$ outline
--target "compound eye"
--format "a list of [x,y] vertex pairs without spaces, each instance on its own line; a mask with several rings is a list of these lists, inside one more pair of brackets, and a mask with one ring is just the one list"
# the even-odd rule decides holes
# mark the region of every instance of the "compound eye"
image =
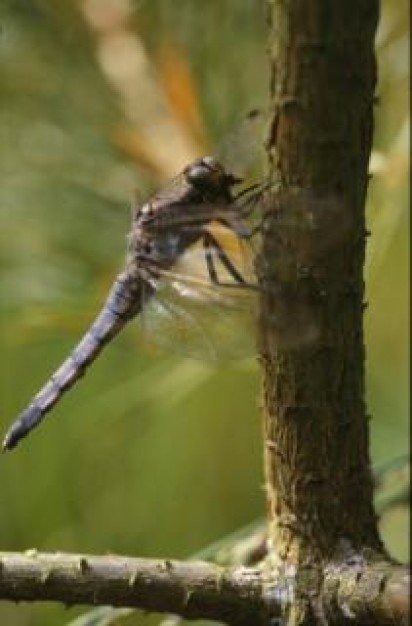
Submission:
[[202,163],[211,169],[219,169],[219,165],[215,158],[212,156],[206,156],[202,158]]
[[185,171],[185,175],[188,181],[193,183],[197,183],[206,180],[212,176],[212,172],[208,166],[203,161],[198,161],[187,167]]
[[224,170],[220,163],[212,156],[206,156],[197,160],[188,166],[187,167],[184,172],[186,177],[189,182],[197,183],[201,183],[204,181],[213,179],[217,181],[225,174]]

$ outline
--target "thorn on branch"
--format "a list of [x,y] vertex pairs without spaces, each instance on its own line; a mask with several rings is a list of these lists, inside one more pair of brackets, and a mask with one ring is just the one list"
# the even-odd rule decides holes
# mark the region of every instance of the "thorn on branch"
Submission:
[[79,560],[79,565],[78,563],[79,568],[79,571],[83,574],[84,574],[88,573],[90,569],[90,565],[85,557],[81,557]]

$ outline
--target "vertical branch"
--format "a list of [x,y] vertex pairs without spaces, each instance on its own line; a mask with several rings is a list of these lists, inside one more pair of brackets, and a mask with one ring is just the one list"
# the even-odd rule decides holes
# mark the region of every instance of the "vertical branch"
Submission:
[[380,547],[372,498],[372,486],[368,454],[368,426],[364,396],[364,341],[363,337],[365,228],[364,207],[368,180],[367,171],[373,131],[373,107],[376,70],[374,36],[378,18],[378,0],[351,0],[341,3],[330,0],[274,0],[268,3],[271,32],[272,94],[272,116],[268,146],[277,193],[268,201],[259,271],[265,292],[261,308],[261,347],[264,376],[264,434],[266,442],[265,466],[272,535],[279,560],[314,562],[330,556],[343,537],[354,546]]

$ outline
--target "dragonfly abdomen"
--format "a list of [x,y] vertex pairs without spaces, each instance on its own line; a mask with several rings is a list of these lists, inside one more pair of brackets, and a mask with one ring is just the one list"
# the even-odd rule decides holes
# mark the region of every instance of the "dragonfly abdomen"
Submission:
[[143,282],[132,278],[126,273],[122,273],[117,278],[100,313],[75,348],[36,395],[30,404],[18,417],[12,425],[5,437],[3,444],[5,450],[11,449],[35,427],[41,422],[43,418],[70,387],[84,374],[86,369],[96,358],[102,349],[124,326],[131,319],[141,311],[143,296],[149,297],[151,288]]

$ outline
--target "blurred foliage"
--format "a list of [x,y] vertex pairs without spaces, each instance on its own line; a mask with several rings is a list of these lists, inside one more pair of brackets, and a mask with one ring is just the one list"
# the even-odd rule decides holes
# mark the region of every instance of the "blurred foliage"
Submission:
[[[244,112],[266,101],[268,82],[264,5],[253,0],[210,0],[200,8],[191,0],[181,0],[175,4],[165,0],[0,0],[0,81],[1,338],[1,425],[3,431],[77,340],[98,309],[124,255],[130,202],[137,190],[142,198],[193,157],[222,142]],[[184,557],[265,513],[262,481],[257,366],[253,360],[213,367],[169,355],[144,353],[139,347],[138,336],[132,324],[98,360],[85,379],[56,409],[45,425],[14,453],[0,459],[0,542],[3,550],[39,549]],[[407,182],[409,135],[408,98],[408,5],[406,0],[384,0],[377,44],[380,75],[376,134],[368,208],[371,233],[367,263],[367,389],[371,420],[371,451],[374,462],[384,462],[407,452],[408,366],[408,186]],[[51,626],[66,623],[85,610],[47,606],[2,604],[0,622],[12,626]],[[395,557],[407,559],[407,514],[404,506],[382,524],[385,540]],[[133,624],[155,624],[158,619],[133,615]]]

